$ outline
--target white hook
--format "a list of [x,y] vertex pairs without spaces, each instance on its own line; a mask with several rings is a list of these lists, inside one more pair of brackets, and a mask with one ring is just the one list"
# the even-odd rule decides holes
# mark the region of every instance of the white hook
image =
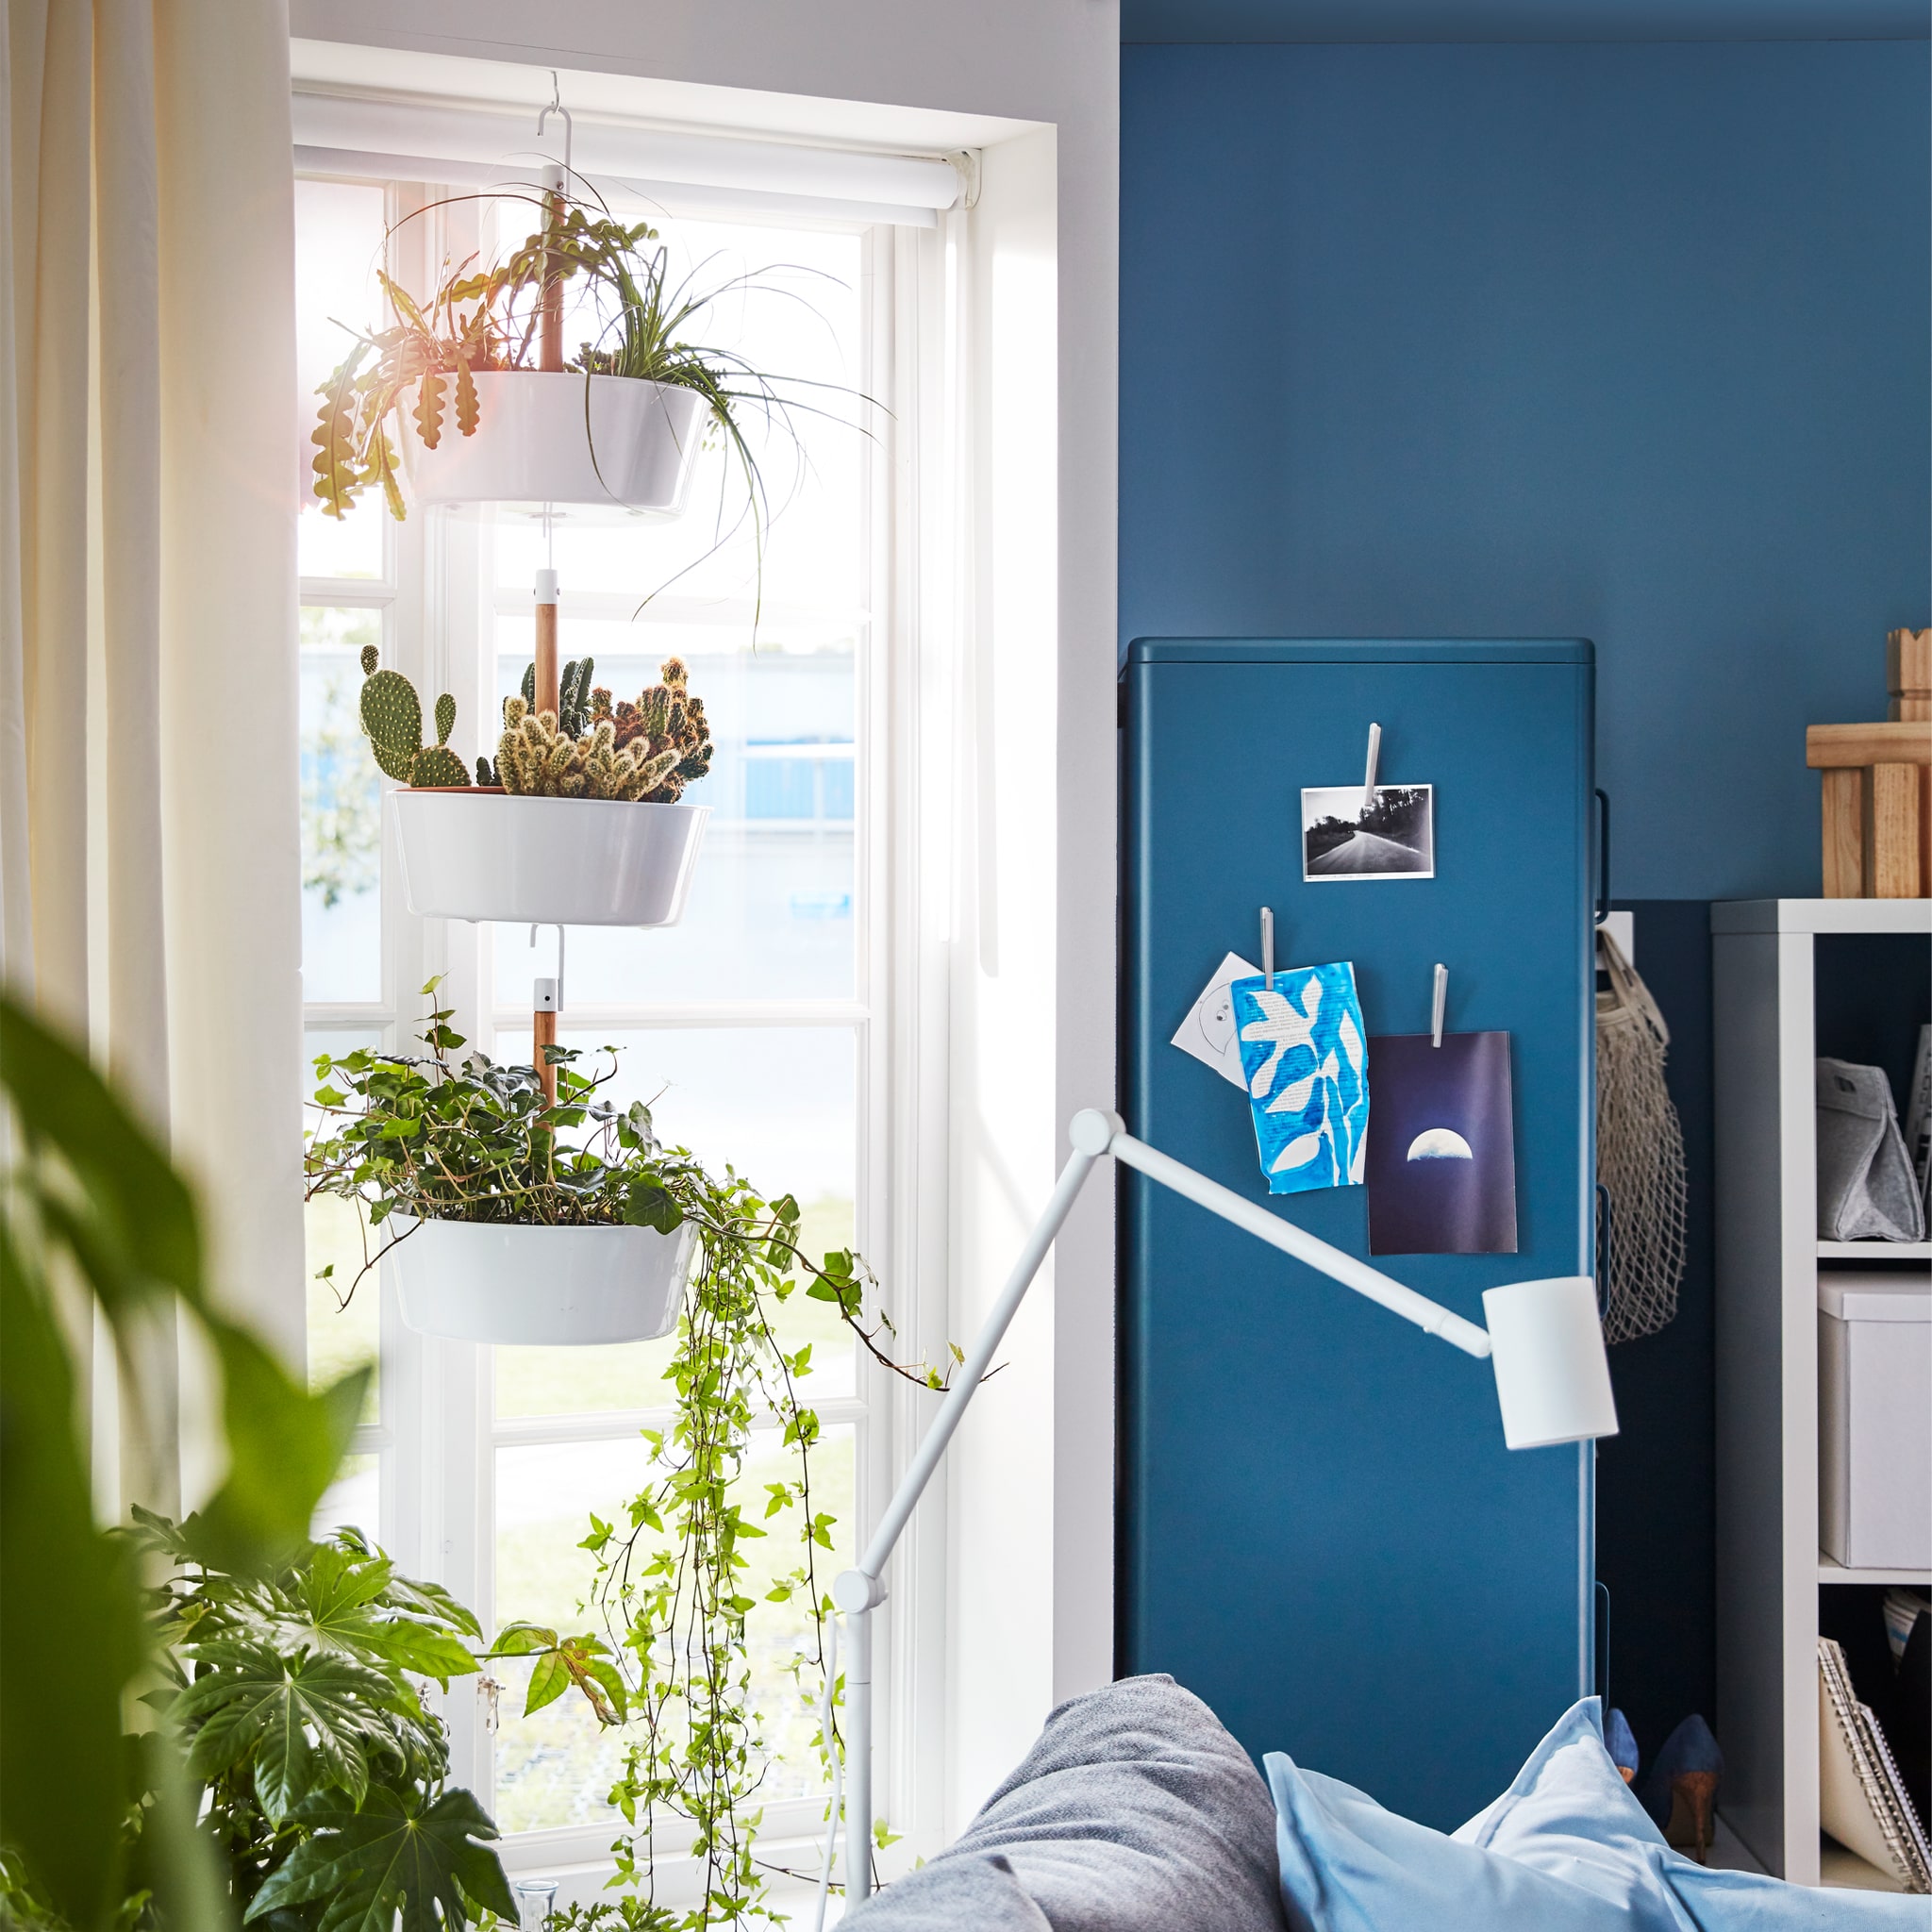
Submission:
[[[558,923],[555,928],[558,933],[558,969],[554,986],[554,1009],[560,1012],[564,1006],[564,989],[566,928]],[[550,1010],[542,1005],[541,990],[545,982],[540,979],[535,1004],[537,1010]],[[538,923],[533,923],[530,926],[528,945],[535,946],[540,926]]]
[[1365,814],[1374,803],[1376,791],[1376,776],[1381,737],[1381,728],[1378,723],[1372,723],[1369,728],[1366,767],[1362,803],[1362,809]]
[[1263,906],[1260,909],[1260,940],[1262,958],[1262,971],[1266,987],[1272,991],[1274,987],[1274,929],[1272,908]]
[[540,110],[538,133],[541,140],[549,118],[554,112],[562,118],[565,129],[563,178],[558,185],[558,189],[567,191],[572,173],[572,156],[574,133],[574,124],[571,112],[561,104],[559,80],[557,70],[551,70],[553,84],[553,102]]
[[1439,962],[1434,969],[1432,1027],[1432,1045],[1438,1049],[1441,1046],[1446,1008],[1448,972],[1446,966]]

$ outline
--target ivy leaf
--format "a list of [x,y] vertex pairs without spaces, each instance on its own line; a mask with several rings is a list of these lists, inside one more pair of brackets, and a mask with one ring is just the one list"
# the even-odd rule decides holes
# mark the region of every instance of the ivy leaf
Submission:
[[627,1191],[625,1219],[630,1224],[650,1227],[668,1235],[680,1224],[684,1218],[683,1210],[668,1189],[659,1182],[648,1176],[640,1176],[631,1182]]
[[487,1844],[498,1835],[492,1823],[468,1790],[449,1790],[421,1810],[387,1788],[375,1787],[358,1811],[323,1796],[300,1807],[296,1821],[313,1833],[268,1877],[244,1915],[251,1922],[294,1905],[326,1899],[316,1932],[391,1932],[400,1916],[400,1932],[454,1932],[470,1924],[477,1907],[514,1924],[519,1908],[496,1855]]

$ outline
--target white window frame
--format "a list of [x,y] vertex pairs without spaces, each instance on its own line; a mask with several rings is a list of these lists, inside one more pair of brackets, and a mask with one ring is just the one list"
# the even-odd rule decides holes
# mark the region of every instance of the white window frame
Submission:
[[[572,1024],[632,1028],[824,1024],[853,1029],[857,1083],[856,1241],[874,1264],[905,1353],[941,1355],[949,1330],[947,958],[954,891],[952,739],[959,690],[953,627],[934,615],[953,595],[947,572],[959,508],[952,482],[961,365],[946,334],[946,238],[930,230],[837,224],[862,232],[864,370],[857,385],[881,401],[865,477],[870,608],[856,672],[855,890],[862,934],[850,1002],[637,1003],[570,1010]],[[493,1450],[512,1442],[630,1439],[656,1412],[493,1422],[491,1358],[482,1346],[422,1339],[401,1326],[391,1282],[381,1283],[382,1391],[378,1422],[358,1431],[351,1452],[381,1458],[380,1539],[403,1567],[442,1581],[493,1627]],[[386,659],[423,688],[454,691],[461,716],[486,716],[493,685],[494,629],[481,598],[475,527],[419,512],[400,525],[386,519],[383,579],[303,578],[303,604],[380,609]],[[945,1509],[937,1497],[898,1555],[879,1643],[881,1787],[886,1815],[908,1833],[908,1851],[934,1849],[943,1800]],[[305,1005],[306,1028],[375,1031],[390,1048],[413,1039],[423,981],[441,972],[458,1031],[476,1041],[525,1022],[526,1008],[490,993],[490,936],[484,928],[408,915],[385,819],[380,1001]],[[860,1356],[853,1399],[817,1403],[823,1422],[855,1425],[855,1531],[861,1541],[930,1409],[930,1400]],[[591,1877],[608,1868],[611,1824],[514,1834],[500,1845],[507,1868]],[[458,1683],[445,1702],[454,1778],[493,1809],[493,1750],[480,1699]],[[804,1798],[767,1806],[760,1856],[793,1866],[815,1863],[823,1801]],[[441,253],[443,213],[403,229],[413,280]],[[390,221],[440,196],[425,185],[384,181]],[[659,1858],[666,1903],[674,1901],[685,1860]]]

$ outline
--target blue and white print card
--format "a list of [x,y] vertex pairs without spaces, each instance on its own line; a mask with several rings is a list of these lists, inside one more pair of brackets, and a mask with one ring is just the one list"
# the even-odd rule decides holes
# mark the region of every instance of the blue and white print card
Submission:
[[1271,982],[1259,974],[1233,980],[1229,987],[1261,1166],[1272,1194],[1363,1184],[1369,1104],[1365,1031],[1352,963],[1346,961],[1313,967],[1278,970]]

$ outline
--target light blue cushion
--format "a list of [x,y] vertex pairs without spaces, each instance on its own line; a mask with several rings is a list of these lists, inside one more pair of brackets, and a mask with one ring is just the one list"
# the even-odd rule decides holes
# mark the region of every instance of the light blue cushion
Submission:
[[1341,1782],[1301,1771],[1282,1753],[1265,1759],[1277,1807],[1277,1841],[1284,1903],[1293,1932],[1929,1932],[1932,1910],[1926,1900],[1893,1894],[1808,1890],[1754,1874],[1709,1871],[1669,1850],[1603,1748],[1597,1700],[1573,1706],[1533,1754],[1507,1792],[1450,1838],[1395,1815]]
[[1688,1932],[1692,1922],[1679,1912],[1670,1892],[1640,1862],[1628,1884],[1579,1884],[1569,1872],[1553,1872],[1401,1818],[1342,1782],[1300,1770],[1283,1754],[1271,1754],[1265,1761],[1278,1813],[1277,1841],[1285,1908],[1293,1932]]
[[1618,1905],[1643,1926],[1689,1927],[1665,1875],[1665,1862],[1676,1858],[1609,1756],[1602,1739],[1599,1699],[1590,1698],[1572,1707],[1541,1740],[1506,1791],[1453,1835],[1457,1842],[1500,1855]]

